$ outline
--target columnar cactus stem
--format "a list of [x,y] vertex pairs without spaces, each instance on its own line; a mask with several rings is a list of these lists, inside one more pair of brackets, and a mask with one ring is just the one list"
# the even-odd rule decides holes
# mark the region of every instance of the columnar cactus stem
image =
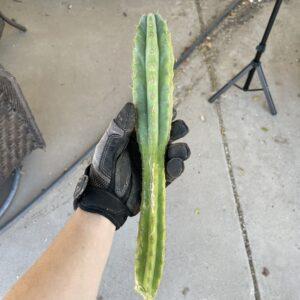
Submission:
[[165,184],[165,172],[164,161],[166,148],[169,138],[171,124],[173,104],[173,68],[174,60],[171,39],[166,23],[159,15],[150,14],[142,17],[137,29],[133,54],[133,101],[137,110],[137,136],[142,159],[143,177],[141,211],[137,244],[135,268],[136,290],[142,294],[145,299],[153,299],[160,283],[164,262],[166,233],[165,218],[165,201],[166,197]]

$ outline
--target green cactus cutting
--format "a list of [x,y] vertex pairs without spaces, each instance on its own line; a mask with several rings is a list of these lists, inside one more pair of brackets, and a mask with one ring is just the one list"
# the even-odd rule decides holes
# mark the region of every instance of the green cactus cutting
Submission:
[[137,112],[137,135],[142,161],[142,198],[135,263],[135,275],[136,289],[145,299],[149,300],[154,298],[160,283],[164,264],[166,233],[165,209],[166,205],[165,172],[164,164],[166,147],[169,140],[171,126],[173,106],[173,72],[174,58],[170,34],[166,23],[158,14],[149,14],[141,17],[137,30],[134,42],[132,74],[133,72],[133,99]]

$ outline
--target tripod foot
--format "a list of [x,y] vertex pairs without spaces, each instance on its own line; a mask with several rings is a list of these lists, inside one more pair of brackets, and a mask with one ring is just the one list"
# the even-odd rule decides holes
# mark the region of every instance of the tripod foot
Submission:
[[11,19],[10,19],[7,17],[0,11],[0,18],[7,23],[12,26],[16,28],[21,31],[26,32],[27,30],[27,28],[26,27],[22,25],[17,23],[15,20]]
[[236,81],[237,81],[247,73],[253,68],[253,64],[252,62],[249,64],[243,69],[234,77],[218,91],[207,100],[209,101],[207,102],[212,103],[225,92],[233,85],[234,85]]
[[213,97],[214,95],[208,99],[209,104],[210,103],[212,103],[216,100],[217,96],[216,98]]
[[276,115],[277,113],[276,107],[275,106],[269,89],[268,84],[265,77],[261,64],[260,63],[257,67],[257,71],[259,79],[261,83],[265,96],[266,97],[269,108],[272,115]]

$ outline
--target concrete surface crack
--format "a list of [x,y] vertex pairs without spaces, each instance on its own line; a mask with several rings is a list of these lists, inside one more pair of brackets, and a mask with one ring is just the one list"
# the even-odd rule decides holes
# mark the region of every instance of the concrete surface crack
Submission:
[[[229,175],[237,212],[238,214],[239,222],[242,234],[244,245],[246,252],[254,289],[254,296],[256,300],[260,300],[261,298],[257,279],[255,269],[254,263],[252,257],[252,252],[245,223],[243,210],[240,202],[240,198],[238,192],[235,178],[232,165],[232,161],[230,153],[226,131],[224,124],[221,107],[220,103],[216,102],[215,105],[219,123],[220,132],[226,160]],[[218,80],[217,76],[216,71],[213,64],[213,59],[214,55],[208,54],[215,51],[211,49],[210,51],[203,51],[204,60],[207,67],[210,82],[212,91],[216,91],[218,87]],[[195,4],[197,9],[198,16],[201,32],[205,27],[201,9],[200,0],[195,0]]]

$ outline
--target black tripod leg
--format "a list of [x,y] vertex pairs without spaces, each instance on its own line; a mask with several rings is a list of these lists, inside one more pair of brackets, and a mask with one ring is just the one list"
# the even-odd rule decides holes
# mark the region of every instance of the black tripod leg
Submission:
[[258,76],[262,86],[265,96],[266,97],[269,108],[272,115],[276,115],[277,113],[274,103],[272,99],[272,97],[269,89],[268,84],[265,77],[261,64],[260,63],[257,67]]
[[253,67],[252,61],[249,65],[248,65],[243,69],[234,77],[218,91],[212,96],[209,98],[208,102],[212,103],[222,94],[228,90],[231,86],[235,84],[236,80],[237,81],[243,76],[250,71]]
[[5,22],[14,27],[20,30],[21,31],[25,32],[27,31],[26,27],[22,26],[24,25],[19,24],[12,19],[10,19],[7,17],[0,11],[0,18],[4,20]]
[[249,73],[247,77],[246,81],[243,88],[244,91],[248,91],[252,80],[255,72],[256,68],[252,68]]

